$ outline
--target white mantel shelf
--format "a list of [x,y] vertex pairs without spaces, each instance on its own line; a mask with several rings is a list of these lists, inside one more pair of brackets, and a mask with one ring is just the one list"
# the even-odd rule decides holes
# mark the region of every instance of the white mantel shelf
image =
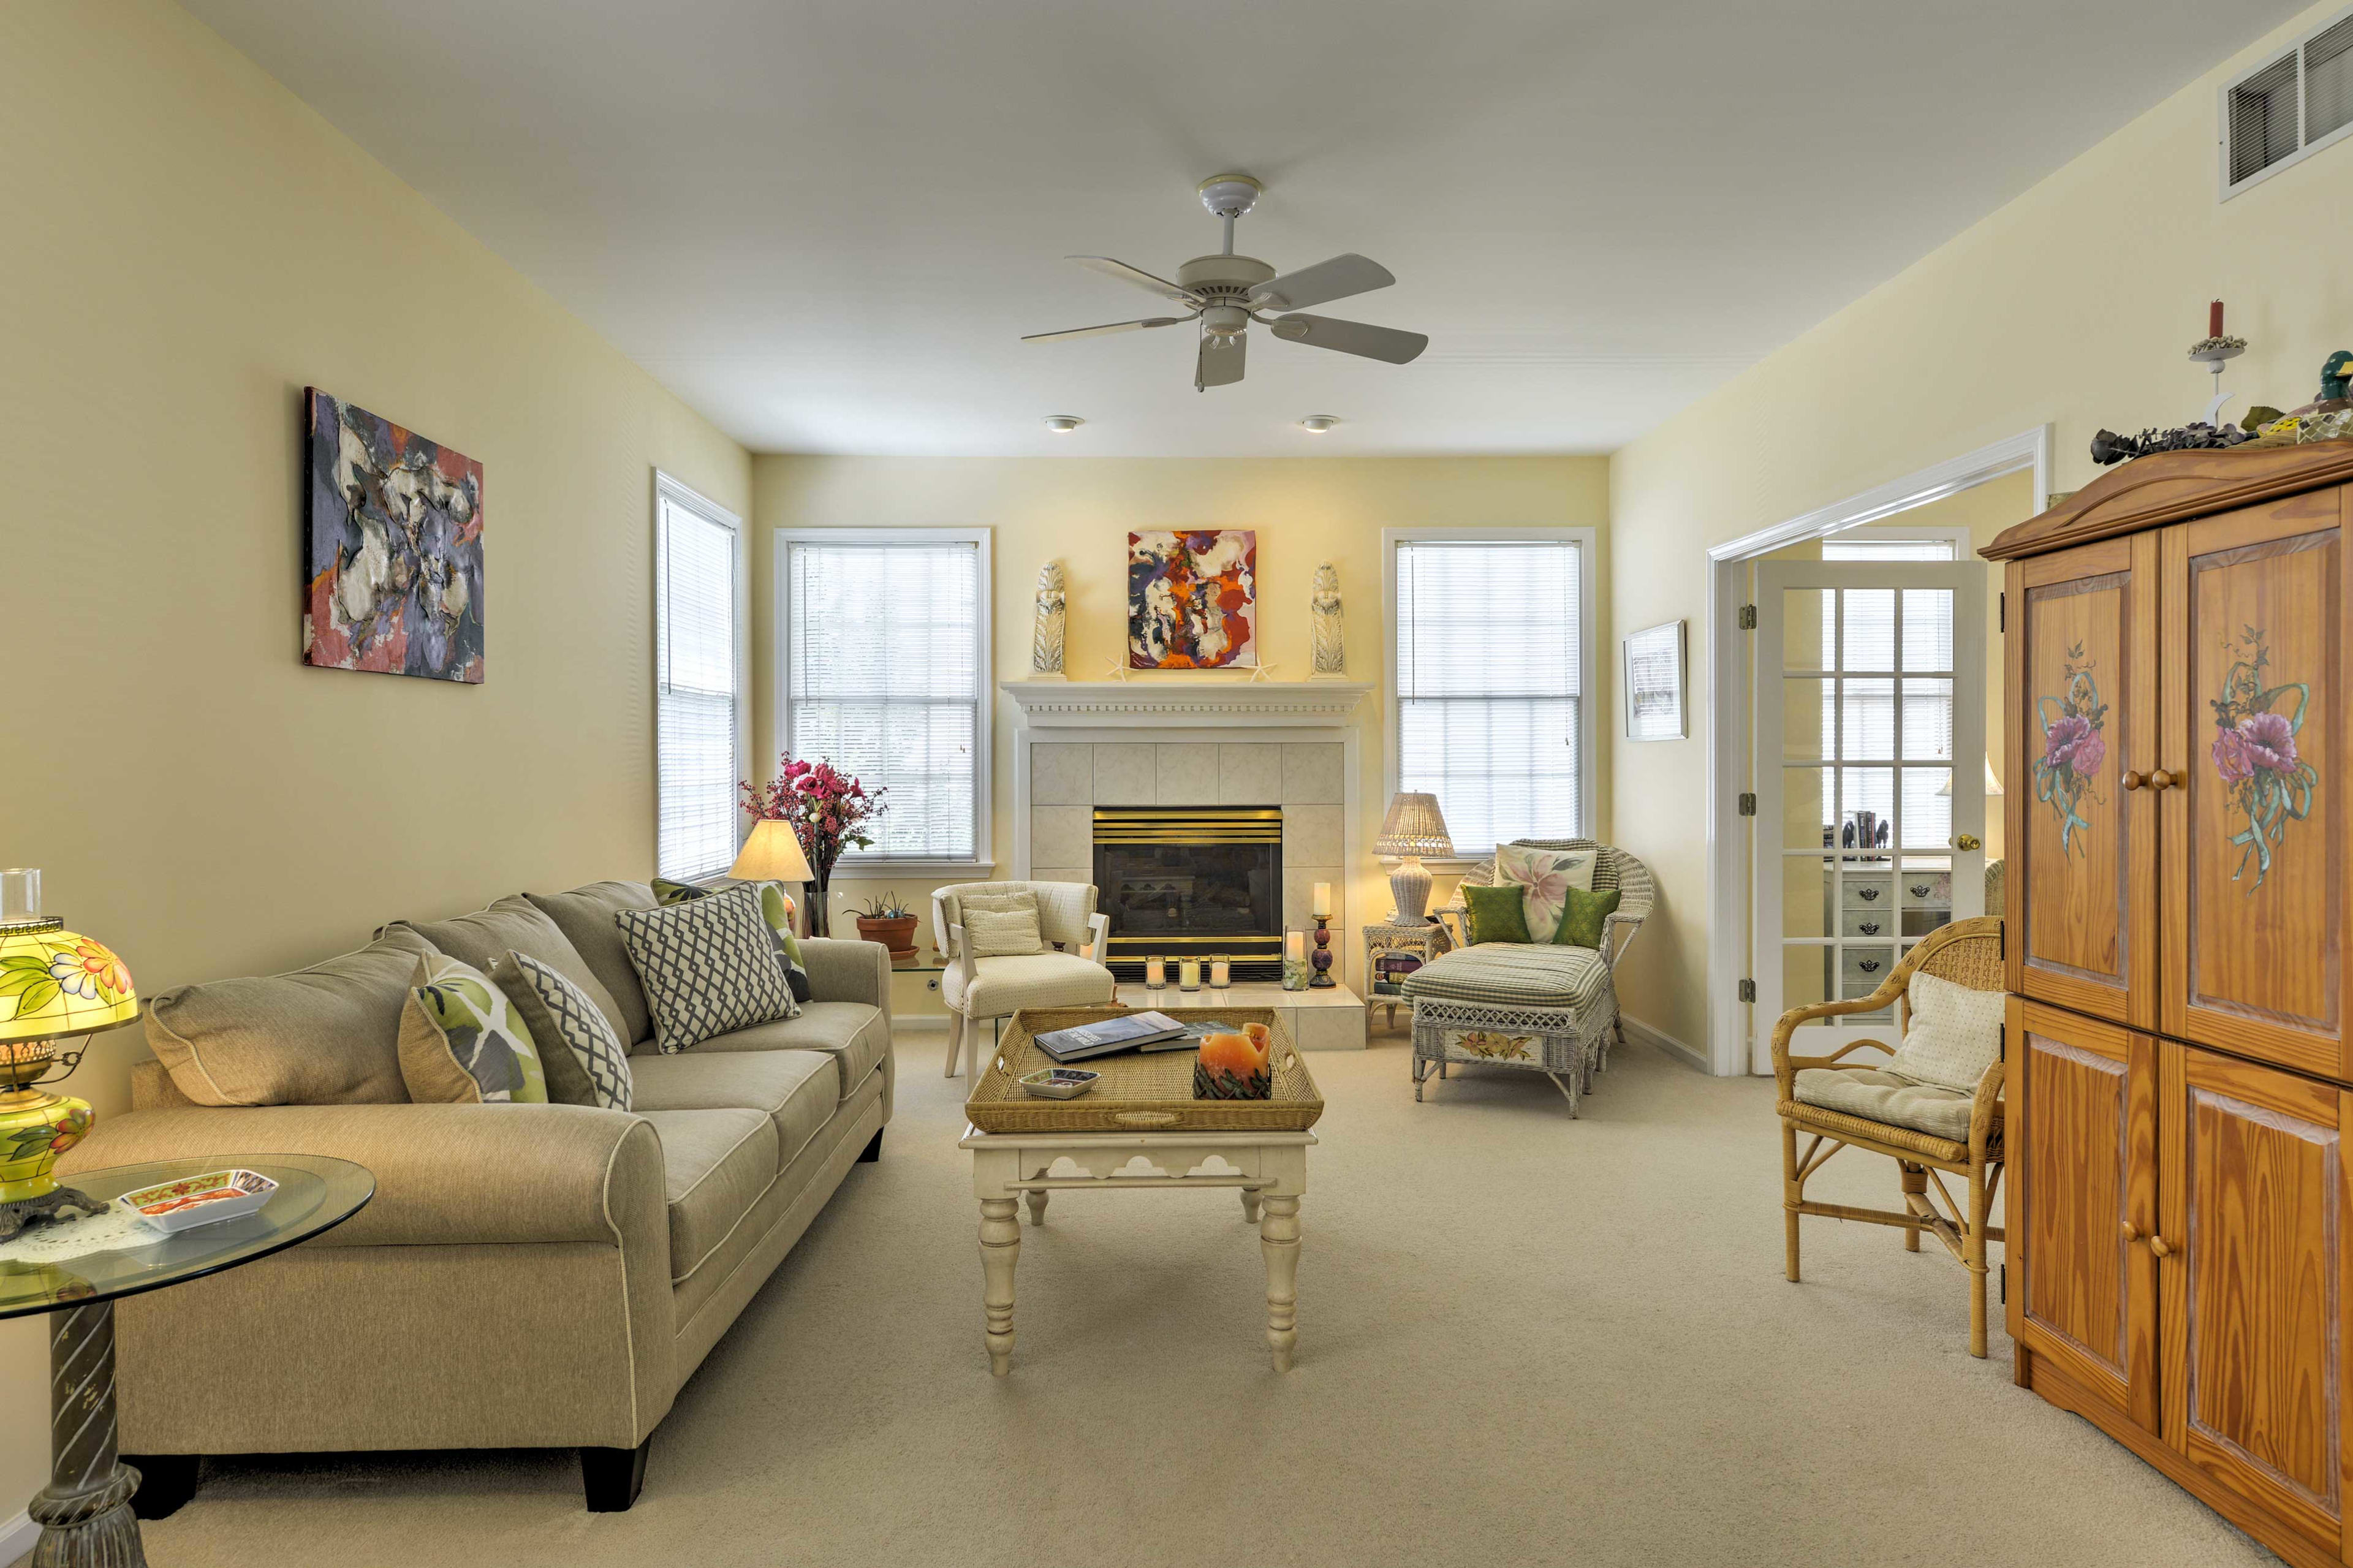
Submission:
[[1371,684],[1334,680],[1289,682],[1169,682],[1138,679],[1084,682],[1027,680],[1000,682],[999,687],[1020,710],[1020,722],[1030,728],[1156,728],[1189,724],[1282,727],[1348,725]]

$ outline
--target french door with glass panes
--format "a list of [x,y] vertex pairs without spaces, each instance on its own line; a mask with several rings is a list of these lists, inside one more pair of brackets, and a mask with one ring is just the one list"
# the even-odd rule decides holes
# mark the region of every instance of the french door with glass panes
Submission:
[[[1943,924],[1982,913],[1984,891],[1984,566],[1979,563],[1761,562],[1756,626],[1754,1067],[1768,1073],[1772,1027],[1785,1010],[1827,1000],[1868,996],[1884,982],[1911,945]],[[1883,1008],[1804,1026],[1791,1042],[1795,1054],[1829,1055],[1851,1038],[1878,1038],[1892,1046],[1893,1011]]]

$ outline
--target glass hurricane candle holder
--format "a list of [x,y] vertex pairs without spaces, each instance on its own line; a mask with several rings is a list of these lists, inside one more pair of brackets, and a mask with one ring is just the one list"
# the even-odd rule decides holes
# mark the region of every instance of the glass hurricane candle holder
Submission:
[[1308,961],[1306,934],[1303,930],[1294,929],[1286,932],[1282,964],[1282,986],[1284,991],[1301,991],[1309,988],[1312,971]]
[[1147,988],[1156,990],[1165,989],[1167,984],[1166,961],[1160,957],[1147,957],[1145,961],[1145,983]]
[[1212,955],[1209,962],[1208,984],[1212,989],[1226,989],[1231,984],[1231,955]]
[[1202,966],[1199,959],[1193,957],[1185,957],[1179,960],[1178,973],[1178,988],[1185,992],[1197,992],[1201,988],[1202,975]]

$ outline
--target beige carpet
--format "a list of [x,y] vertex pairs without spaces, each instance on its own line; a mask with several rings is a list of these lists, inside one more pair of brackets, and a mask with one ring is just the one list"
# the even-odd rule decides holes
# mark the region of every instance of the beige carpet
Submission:
[[[195,1503],[147,1532],[157,1564],[1840,1564],[1933,1560],[1978,1565],[2240,1564],[2273,1559],[2093,1428],[2010,1385],[2008,1339],[1983,1363],[1966,1355],[1964,1276],[1936,1248],[1907,1256],[1893,1231],[1810,1220],[1808,1284],[1782,1280],[1778,1141],[1767,1082],[1713,1080],[1630,1046],[1575,1122],[1544,1080],[1489,1068],[1412,1100],[1401,1035],[1382,1035],[1372,1052],[1310,1058],[1329,1102],[1304,1203],[1297,1369],[1280,1378],[1267,1365],[1259,1247],[1231,1193],[1057,1194],[1042,1232],[1024,1226],[1013,1375],[987,1375],[967,1159],[955,1148],[964,1081],[940,1079],[943,1036],[907,1037],[899,1105],[881,1163],[861,1167],[688,1387],[658,1435],[642,1501],[626,1516],[583,1513],[570,1454],[400,1455],[216,1463]],[[1850,1152],[1830,1169],[1851,1201],[1892,1202],[1894,1168]],[[485,1315],[528,1332],[531,1303],[484,1301]]]

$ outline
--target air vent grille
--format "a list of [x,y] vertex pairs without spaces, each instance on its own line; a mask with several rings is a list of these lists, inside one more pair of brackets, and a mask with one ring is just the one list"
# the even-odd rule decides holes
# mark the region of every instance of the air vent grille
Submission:
[[2276,58],[2259,67],[2224,88],[2221,105],[2222,198],[2226,199],[2353,132],[2353,12],[2347,12]]

